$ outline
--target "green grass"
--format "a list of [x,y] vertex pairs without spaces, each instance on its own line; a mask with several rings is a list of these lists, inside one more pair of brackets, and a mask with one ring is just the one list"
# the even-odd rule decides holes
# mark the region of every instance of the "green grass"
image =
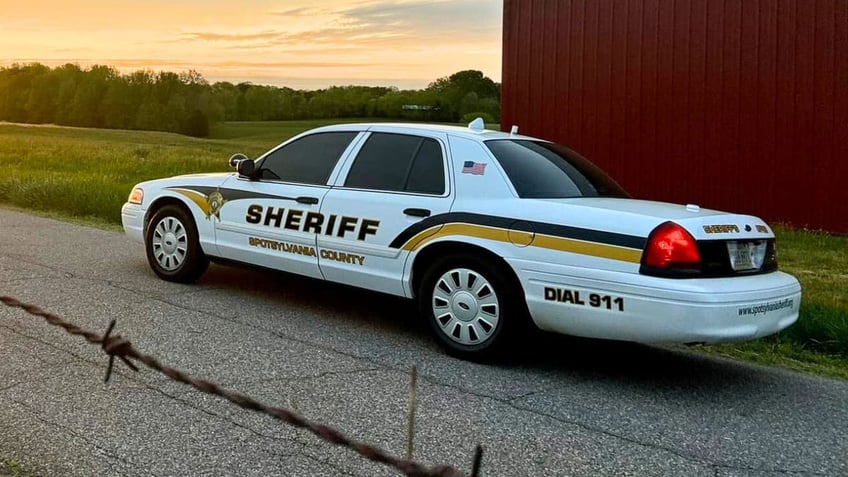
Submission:
[[818,350],[843,353],[848,357],[848,237],[844,236],[838,237],[816,232],[791,230],[783,228],[777,230],[778,242],[779,263],[799,278],[803,286],[802,311],[803,319],[785,333],[786,338],[796,341],[812,338],[809,345]]
[[214,128],[211,139],[197,139],[170,133],[72,128],[40,127],[0,124],[0,163],[4,166],[0,178],[0,202],[39,211],[49,211],[71,216],[88,217],[118,224],[120,207],[126,199],[132,186],[140,181],[188,173],[228,170],[227,159],[236,151],[254,157],[295,134],[325,123],[314,121],[274,123],[230,123]]
[[[168,133],[31,126],[0,124],[0,164],[4,165],[0,179],[0,203],[38,212],[49,216],[72,217],[75,221],[114,228],[120,221],[120,209],[133,185],[144,180],[188,173],[229,170],[226,161],[232,153],[241,152],[254,157],[295,134],[328,122],[312,121],[223,123],[213,126],[210,139],[197,139]],[[776,336],[748,343],[702,348],[714,353],[800,369],[814,368],[825,374],[844,377],[848,374],[848,237],[837,237],[815,232],[777,227],[780,268],[799,277],[804,291],[799,322]]]
[[0,476],[17,477],[33,477],[35,475],[21,468],[19,464],[14,461],[10,460],[0,460]]
[[744,360],[771,366],[776,366],[848,380],[848,357],[841,354],[835,354],[818,351],[808,348],[804,344],[783,339],[779,337],[769,337],[754,341],[730,345],[701,346],[696,349],[710,354],[714,354],[738,360]]

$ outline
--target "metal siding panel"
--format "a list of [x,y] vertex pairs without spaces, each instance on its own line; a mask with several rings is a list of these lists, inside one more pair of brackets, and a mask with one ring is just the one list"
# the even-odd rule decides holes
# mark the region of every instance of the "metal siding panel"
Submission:
[[[682,0],[673,3],[672,21],[673,27],[667,39],[660,39],[670,43],[669,49],[672,53],[672,67],[665,72],[672,87],[660,89],[670,92],[669,105],[672,109],[668,114],[669,126],[663,131],[663,137],[668,138],[670,163],[680,163],[686,162],[689,177],[700,177],[700,168],[704,161],[704,148],[694,146],[697,140],[689,126],[694,117],[695,105],[702,101],[703,96],[694,85],[700,84],[704,74],[696,68],[700,64],[699,57],[693,56],[694,46],[701,36],[701,29],[697,26],[703,24],[704,15],[696,16],[696,9],[689,0]],[[670,187],[668,193],[669,200],[677,202],[687,202],[687,197],[676,188]]]
[[627,39],[626,35],[627,21],[627,4],[623,2],[613,2],[613,33],[609,38],[611,45],[611,74],[610,135],[610,157],[589,158],[604,168],[626,189],[635,194],[633,186],[637,181],[628,182],[625,164],[631,161],[640,160],[628,149],[626,140],[627,80]]
[[517,5],[519,0],[504,0],[503,13],[503,23],[502,42],[503,46],[502,65],[501,116],[501,126],[502,130],[516,118],[519,113],[516,109],[517,99],[517,93],[516,89],[520,87],[518,81],[514,76],[516,69],[515,58],[518,41],[516,32],[517,22]]
[[570,88],[568,81],[572,64],[569,56],[572,45],[570,43],[570,22],[569,17],[571,10],[570,0],[558,1],[558,8],[553,17],[557,25],[558,37],[558,47],[554,53],[558,67],[555,73],[556,85],[554,95],[559,114],[555,123],[546,127],[545,131],[553,135],[561,141],[567,143],[571,141],[571,134],[569,129],[568,118],[573,114],[568,95]]
[[[542,101],[540,100],[543,93],[542,88],[544,73],[542,67],[544,56],[533,54],[534,48],[541,48],[541,42],[543,30],[542,18],[532,15],[527,23],[527,29],[522,36],[529,37],[530,41],[527,42],[525,55],[527,59],[529,82],[531,87],[526,89],[528,96],[523,103],[527,105],[532,117],[532,124],[537,125],[545,124],[541,117],[542,106]],[[545,0],[525,0],[525,7],[530,12],[544,9]],[[530,90],[535,93],[530,95]]]
[[598,45],[601,40],[598,34],[599,16],[599,1],[588,1],[585,6],[584,17],[584,28],[583,47],[585,62],[582,78],[583,90],[583,111],[580,135],[585,138],[584,150],[587,155],[594,156],[599,155],[598,140]]
[[[817,153],[817,146],[811,142],[815,135],[814,125],[815,113],[815,105],[813,92],[816,73],[814,68],[815,32],[815,1],[804,0],[800,2],[796,1],[796,21],[794,35],[796,44],[794,89],[795,95],[795,112],[792,127],[796,139],[792,152],[795,159],[800,158],[804,164],[807,164],[802,173],[793,178],[795,190],[815,194],[816,187],[812,180],[816,165],[812,161],[818,159],[812,155]],[[815,219],[815,209],[808,210],[797,200],[787,206],[794,216],[806,215],[812,223]],[[783,158],[782,164],[787,164],[787,158]]]
[[820,194],[833,193],[830,197],[823,198],[820,202],[820,206],[831,211],[832,216],[829,227],[840,232],[848,233],[848,7],[843,0],[835,0],[837,6],[834,20],[836,53],[835,51],[834,82],[836,95],[834,102],[834,123],[836,130],[830,142],[833,150],[834,166],[829,172],[829,183]]
[[652,176],[643,174],[639,163],[641,158],[640,150],[641,100],[641,87],[640,80],[642,71],[641,67],[642,51],[640,47],[642,36],[642,2],[633,2],[627,2],[627,24],[625,33],[626,37],[625,102],[626,106],[624,131],[627,160],[622,166],[626,174],[624,181],[628,188],[635,189],[640,196],[644,196],[644,190],[652,187]]
[[584,138],[581,134],[580,128],[583,114],[582,107],[582,75],[585,62],[583,55],[583,20],[585,0],[571,0],[568,18],[568,27],[567,46],[568,54],[567,61],[569,65],[566,77],[568,87],[566,94],[569,113],[565,119],[567,134],[574,145],[581,150],[585,148]]
[[610,1],[597,2],[598,6],[598,25],[597,36],[599,40],[597,48],[597,98],[596,102],[597,116],[597,140],[594,157],[610,158],[612,154],[612,130],[611,125],[613,112],[612,107],[613,67],[613,51],[611,38],[614,31],[614,2]]
[[[638,123],[638,147],[637,151],[639,157],[648,157],[652,151],[657,150],[657,106],[658,46],[658,0],[644,0],[640,14],[640,41],[638,45],[640,69],[640,75],[638,81],[640,88],[640,101],[638,110],[641,117]],[[660,194],[668,187],[668,183],[655,175],[651,175],[650,188]],[[640,175],[645,176],[644,172],[640,171]]]
[[[545,81],[542,86],[544,90],[543,103],[541,106],[546,113],[544,116],[544,124],[555,124],[561,121],[561,112],[558,106],[556,94],[557,88],[557,77],[560,66],[556,54],[545,55],[547,63],[551,66],[545,71]],[[544,21],[544,27],[546,34],[546,40],[543,46],[543,51],[548,52],[554,52],[559,48],[560,40],[560,29],[558,24],[557,15],[560,7],[558,0],[546,0],[546,11],[553,12],[553,14],[545,16]]]
[[522,2],[523,8],[519,10],[523,19],[519,22],[519,28],[518,32],[520,40],[518,52],[518,60],[517,64],[519,69],[517,73],[524,87],[521,89],[519,97],[519,107],[525,110],[529,113],[528,121],[534,123],[539,121],[532,108],[533,102],[537,97],[530,92],[536,90],[535,78],[530,64],[531,53],[536,45],[527,39],[532,39],[532,34],[534,26],[534,21],[531,13],[533,12],[532,5],[528,7],[525,0]]
[[[716,102],[717,98],[708,98],[707,57],[707,45],[708,31],[707,12],[708,0],[691,0],[691,16],[689,60],[690,64],[690,88],[687,94],[690,98],[688,115],[689,119],[685,122],[690,140],[689,145],[689,160],[686,164],[689,180],[706,182],[706,172],[711,169],[712,152],[716,147],[708,143],[708,131],[707,106],[708,102]],[[703,202],[705,192],[701,192],[701,196],[689,198],[685,201],[694,203]]]
[[707,24],[706,37],[704,45],[705,53],[705,93],[704,110],[705,150],[709,152],[706,161],[709,166],[702,169],[701,184],[704,188],[700,190],[701,197],[697,200],[701,205],[710,206],[718,194],[716,188],[722,179],[721,162],[724,153],[723,142],[722,112],[725,101],[722,55],[724,48],[724,17],[723,2],[707,1]]
[[[816,147],[815,167],[811,170],[811,184],[815,189],[817,199],[823,202],[827,200],[820,184],[825,182],[830,170],[838,167],[833,157],[831,148],[820,146],[828,144],[835,132],[833,103],[835,95],[833,80],[835,76],[834,65],[835,36],[834,11],[836,6],[832,0],[817,0],[814,23],[814,41],[812,88],[808,93],[812,96],[813,111],[815,116],[812,122],[811,146]],[[817,207],[812,210],[811,220],[818,224],[825,220],[831,212],[822,207]],[[845,211],[848,216],[848,206],[844,206]]]
[[[655,83],[656,98],[655,143],[653,150],[663,148],[667,150],[670,161],[677,161],[686,157],[680,146],[680,142],[676,136],[680,132],[672,120],[674,116],[674,89],[675,55],[674,2],[666,2],[662,1],[658,4],[656,35],[657,60],[655,74],[656,78]],[[667,181],[663,181],[658,193],[673,200],[679,200],[672,196],[675,188]]]
[[848,233],[848,32],[848,3],[844,0],[674,0],[504,0],[503,128],[517,122],[524,132],[569,144],[603,167],[636,196],[686,202],[758,214],[769,220]]
[[[794,134],[795,98],[795,28],[795,0],[779,0],[777,4],[777,24],[776,41],[778,46],[777,53],[776,78],[776,99],[777,103],[775,131],[776,135],[776,149],[775,164],[782,164],[787,151],[794,156],[795,145]],[[790,210],[793,204],[785,199],[789,195],[793,195],[797,191],[792,187],[799,185],[793,179],[793,175],[803,173],[803,160],[799,157],[796,163],[798,168],[778,167],[772,170],[778,194],[773,197],[777,200],[782,211],[789,217],[795,216],[795,211]]]
[[[738,200],[738,193],[750,186],[751,179],[747,173],[740,174],[740,169],[753,172],[758,170],[758,164],[751,159],[746,160],[741,157],[739,146],[741,140],[739,132],[741,107],[741,26],[742,2],[726,2],[723,13],[724,35],[721,59],[722,97],[720,126],[721,144],[721,158],[716,158],[716,162],[721,166],[716,168],[714,194],[710,199],[716,208],[738,211],[744,213],[753,213],[756,209],[751,207],[759,198],[755,196],[743,201]],[[742,163],[745,168],[739,168]]]
[[779,189],[773,169],[778,156],[776,131],[778,106],[777,101],[777,60],[778,56],[777,27],[777,20],[778,8],[777,2],[770,0],[758,1],[758,24],[756,57],[757,67],[757,81],[751,96],[756,96],[756,129],[752,134],[760,141],[756,152],[766,164],[761,185],[760,192],[766,202],[773,201],[779,194]]

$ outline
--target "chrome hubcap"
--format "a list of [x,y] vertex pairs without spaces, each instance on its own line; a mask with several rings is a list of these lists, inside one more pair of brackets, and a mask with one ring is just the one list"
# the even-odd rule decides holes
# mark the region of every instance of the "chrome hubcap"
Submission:
[[474,345],[482,343],[489,339],[497,326],[500,314],[499,301],[494,289],[485,277],[470,269],[458,268],[446,272],[436,282],[432,295],[431,305],[436,322],[443,333],[455,342],[466,345]]
[[177,270],[185,260],[187,252],[187,235],[185,227],[179,220],[174,217],[165,217],[155,226],[151,243],[154,258],[162,269],[169,271]]

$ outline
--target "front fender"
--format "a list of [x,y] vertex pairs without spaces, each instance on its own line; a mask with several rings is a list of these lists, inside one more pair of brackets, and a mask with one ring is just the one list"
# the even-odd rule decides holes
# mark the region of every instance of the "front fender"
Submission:
[[189,211],[194,221],[198,235],[198,239],[204,254],[217,256],[218,254],[215,238],[215,216],[207,213],[210,208],[201,201],[206,198],[194,197],[187,193],[183,193],[179,190],[163,189],[149,206],[145,214],[144,227],[146,236],[146,230],[150,220],[157,210],[166,205],[171,204],[176,204],[180,205]]

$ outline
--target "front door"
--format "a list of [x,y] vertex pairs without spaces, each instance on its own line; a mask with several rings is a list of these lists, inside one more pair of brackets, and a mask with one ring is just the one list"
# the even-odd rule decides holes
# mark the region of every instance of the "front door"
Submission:
[[319,210],[329,190],[328,181],[340,158],[359,133],[346,131],[309,134],[296,139],[270,152],[257,161],[257,173],[253,179],[234,175],[220,187],[220,220],[216,225],[216,241],[220,255],[224,257],[242,262],[318,278],[322,277],[319,267],[316,237],[324,228],[324,221]]

